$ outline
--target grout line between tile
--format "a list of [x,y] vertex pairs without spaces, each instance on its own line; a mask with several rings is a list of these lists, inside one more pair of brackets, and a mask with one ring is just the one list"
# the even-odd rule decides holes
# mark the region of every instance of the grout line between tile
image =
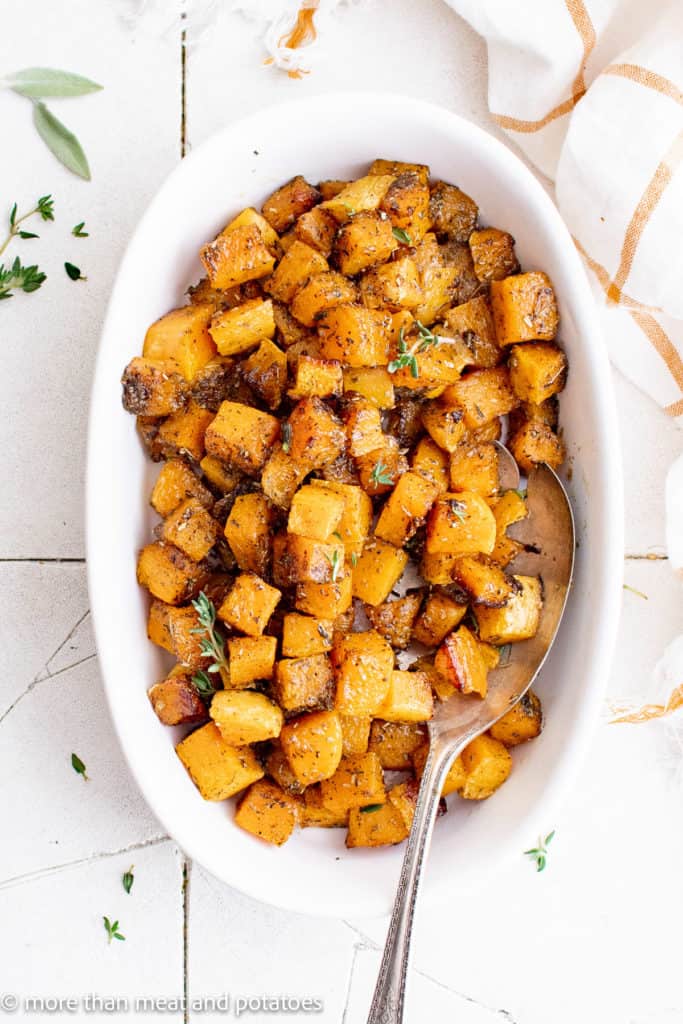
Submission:
[[180,156],[182,160],[185,157],[187,149],[186,128],[187,123],[186,112],[187,57],[187,39],[186,28],[187,12],[184,8],[181,13],[180,58],[181,67],[180,126]]
[[62,871],[112,857],[161,844],[170,841],[170,837],[165,834],[140,841],[112,851],[100,851],[85,857],[29,872],[25,874],[12,877],[0,881],[0,890],[6,889],[58,873]]
[[84,565],[87,559],[83,558],[59,557],[32,556],[23,556],[19,557],[0,557],[0,564],[13,564],[17,563],[38,564],[63,564]]
[[350,1004],[354,976],[357,962],[360,951],[365,947],[360,943],[354,944],[354,951],[349,972],[346,995],[342,1017],[341,1024],[347,1024],[347,1017]]
[[183,911],[182,933],[183,949],[183,992],[184,1024],[189,1024],[189,922],[190,880],[192,864],[191,860],[184,858],[183,863],[182,899]]

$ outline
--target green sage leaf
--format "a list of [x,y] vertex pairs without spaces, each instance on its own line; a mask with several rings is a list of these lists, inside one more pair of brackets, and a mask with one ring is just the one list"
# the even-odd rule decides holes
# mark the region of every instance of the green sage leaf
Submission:
[[69,170],[86,180],[90,180],[90,171],[87,159],[78,140],[48,109],[43,103],[35,103],[34,108],[34,124],[39,134],[54,156]]
[[58,69],[37,67],[24,69],[14,73],[4,79],[4,84],[17,93],[31,99],[76,97],[101,90],[102,86],[82,76]]

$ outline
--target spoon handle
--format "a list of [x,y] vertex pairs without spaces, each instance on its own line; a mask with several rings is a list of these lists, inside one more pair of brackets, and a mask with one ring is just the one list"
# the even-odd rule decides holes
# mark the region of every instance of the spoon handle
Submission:
[[458,747],[441,745],[433,739],[424,769],[413,822],[406,848],[383,956],[368,1018],[366,1024],[402,1024],[404,1013],[404,1002],[413,919],[423,869],[431,838],[444,779],[452,762],[458,751]]

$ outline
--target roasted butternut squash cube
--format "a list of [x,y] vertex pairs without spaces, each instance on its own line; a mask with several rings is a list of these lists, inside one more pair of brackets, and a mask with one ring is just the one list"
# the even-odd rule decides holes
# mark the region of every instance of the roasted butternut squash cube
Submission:
[[388,363],[390,320],[388,314],[353,303],[336,305],[323,311],[318,318],[318,333],[321,353],[324,358],[338,360],[351,367],[376,366],[384,366]]
[[196,610],[192,607],[174,607],[156,599],[151,602],[148,616],[147,635],[151,641],[174,655],[181,664],[196,671],[206,665],[206,658],[202,655],[199,635],[194,632],[199,626]]
[[[462,755],[458,755],[454,760],[446,776],[442,789],[442,798],[454,793],[460,793],[465,785],[466,773]],[[429,743],[425,743],[413,753],[413,762],[417,778],[421,779],[429,751]]]
[[333,620],[316,618],[295,613],[288,613],[283,618],[282,651],[284,658],[299,659],[325,653],[331,649],[332,645],[334,626]]
[[274,738],[280,735],[284,720],[282,710],[263,694],[255,691],[224,689],[215,693],[211,701],[210,714],[225,741],[233,746],[244,746]]
[[449,466],[450,486],[451,491],[468,491],[477,493],[486,498],[496,494],[499,486],[499,457],[498,450],[493,442],[482,442],[474,445],[466,439],[451,453]]
[[320,784],[306,787],[303,798],[304,804],[301,812],[302,816],[301,821],[302,827],[321,827],[325,828],[344,827],[348,825],[349,814],[348,810],[335,811],[323,806]]
[[429,647],[436,647],[443,641],[447,634],[454,630],[461,622],[467,612],[467,605],[458,603],[444,591],[434,590],[426,600],[413,628],[413,636],[415,640]]
[[365,455],[382,447],[384,443],[384,436],[379,408],[373,403],[360,397],[353,396],[348,402],[343,411],[343,419],[346,431],[347,449],[354,458]]
[[162,723],[171,726],[205,721],[207,717],[207,708],[193,684],[191,671],[178,665],[169,675],[152,686],[148,692],[148,697],[155,713]]
[[212,801],[225,800],[264,776],[264,771],[250,747],[238,748],[226,743],[214,722],[210,722],[196,730],[180,742],[176,748],[176,752],[204,799]]
[[184,408],[187,401],[186,385],[182,376],[177,372],[174,363],[147,358],[135,357],[127,364],[122,377],[122,403],[126,411],[138,416],[153,417],[170,415]]
[[226,356],[240,354],[259,344],[263,338],[272,339],[275,333],[275,324],[272,300],[255,298],[233,308],[220,311],[213,316],[209,330],[215,344],[220,354]]
[[394,369],[399,357],[419,344],[420,336],[410,325],[393,345],[390,352],[392,373],[395,387],[416,391],[431,398],[438,397],[449,385],[458,381],[463,369],[471,363],[471,354],[464,342],[437,335],[440,339],[438,344],[432,344],[423,349],[418,348],[415,353],[417,376],[413,363]]
[[477,638],[464,624],[447,636],[436,654],[434,664],[437,671],[462,694],[475,693],[484,698],[487,692],[487,681],[488,667]]
[[261,232],[256,224],[243,224],[233,228],[229,226],[212,241],[200,249],[200,258],[206,270],[208,280],[212,288],[218,290],[225,290],[242,283],[264,277],[271,273],[275,264],[275,256],[265,241]]
[[280,432],[280,421],[275,417],[240,403],[227,401],[222,403],[217,414],[206,431],[206,451],[225,462],[234,464],[248,474],[255,475],[262,469],[273,445]]
[[455,554],[435,552],[430,553],[424,548],[420,564],[420,576],[428,583],[435,585],[447,585],[452,583],[452,576],[454,568],[459,556]]
[[263,492],[273,504],[280,508],[285,509],[289,507],[297,489],[309,471],[307,464],[295,460],[278,445],[274,449],[264,465],[261,476],[261,485]]
[[239,227],[253,225],[257,227],[266,244],[270,248],[276,250],[279,243],[278,234],[263,216],[251,206],[241,211],[227,226],[225,230],[230,231],[234,230]]
[[305,463],[309,471],[333,461],[345,449],[345,437],[342,424],[330,407],[317,397],[300,399],[289,417],[289,453],[294,460]]
[[413,171],[402,171],[389,187],[380,205],[380,211],[387,215],[400,240],[405,244],[413,246],[419,243],[431,226],[429,214],[430,196],[428,183],[421,174]]
[[482,641],[498,645],[517,642],[533,637],[538,629],[542,604],[542,593],[540,580],[536,577],[513,575],[518,588],[501,608],[490,608],[481,605],[475,608],[475,614],[479,628],[479,636]]
[[491,557],[481,554],[460,558],[455,567],[453,575],[454,581],[469,595],[473,605],[482,605],[488,608],[500,608],[508,602],[512,596],[518,592],[519,586],[514,577],[506,573]]
[[143,346],[143,357],[170,362],[177,371],[188,381],[192,381],[203,367],[213,359],[216,354],[216,348],[208,331],[208,325],[214,311],[213,304],[192,304],[171,311],[151,325],[146,334]]
[[345,223],[353,216],[363,211],[376,210],[379,206],[395,176],[391,174],[384,175],[369,175],[348,183],[333,197],[324,201],[321,208],[329,211],[339,223]]
[[346,844],[347,848],[372,847],[398,844],[407,838],[409,831],[402,816],[396,807],[390,801],[382,804],[374,804],[359,808],[350,809]]
[[528,741],[540,735],[543,725],[543,716],[540,698],[530,689],[514,706],[493,725],[489,731],[490,736],[502,743],[507,747],[513,747]]
[[450,386],[444,394],[444,400],[458,404],[464,412],[464,424],[470,430],[475,430],[496,418],[508,413],[518,405],[519,401],[511,388],[508,367],[499,366],[489,369],[475,370],[463,377],[456,383]]
[[279,846],[286,842],[295,828],[298,818],[297,802],[293,797],[271,781],[262,779],[252,785],[240,799],[235,814],[235,822],[239,827],[266,842]]
[[458,242],[467,242],[470,235],[476,226],[478,215],[478,206],[468,195],[455,186],[439,181],[432,187],[429,208],[429,214],[434,232],[447,235],[451,239]]
[[566,380],[567,362],[565,354],[556,346],[548,343],[529,343],[511,347],[508,364],[511,384],[514,392],[521,401],[539,405],[555,394],[563,389]]
[[277,639],[273,636],[239,636],[228,639],[228,653],[230,660],[230,685],[234,690],[250,685],[260,679],[271,679],[275,665],[275,656],[277,649]]
[[288,721],[283,727],[280,738],[281,745],[293,773],[300,783],[307,786],[330,778],[337,771],[342,755],[342,730],[338,714],[334,711],[314,711]]
[[220,526],[197,499],[189,498],[164,520],[160,534],[162,540],[174,545],[195,561],[198,562],[204,559],[216,542],[220,531]]
[[342,304],[354,302],[357,296],[357,287],[343,275],[334,271],[330,271],[313,275],[306,284],[299,288],[291,303],[291,312],[298,321],[308,327],[314,327],[324,312]]
[[509,277],[491,283],[490,296],[498,343],[502,346],[535,340],[550,341],[556,337],[559,317],[554,291],[549,277],[543,272],[534,271]]
[[469,742],[463,751],[462,758],[465,770],[465,782],[459,794],[465,799],[485,799],[492,795],[507,779],[512,769],[512,758],[504,745],[486,733]]
[[516,257],[514,238],[508,233],[496,228],[487,228],[473,231],[469,239],[469,245],[473,260],[475,273],[478,279],[483,282],[497,281],[516,273],[519,269],[519,264]]
[[448,454],[430,437],[422,437],[416,446],[411,457],[411,469],[433,483],[440,493],[446,492],[449,488],[449,463]]
[[359,486],[330,480],[323,481],[313,479],[310,484],[320,491],[330,491],[342,498],[344,505],[341,518],[336,528],[342,540],[347,558],[360,555],[369,532],[372,521],[373,511],[370,498]]
[[386,261],[399,244],[393,234],[391,221],[386,217],[382,217],[375,211],[359,212],[350,218],[340,229],[335,239],[333,251],[337,266],[342,273],[351,277],[372,266]]
[[439,495],[439,488],[424,477],[415,472],[407,472],[401,476],[395,488],[384,505],[375,529],[376,536],[398,547],[402,547],[425,521],[428,512]]
[[522,549],[522,544],[506,535],[507,527],[525,518],[528,513],[526,502],[516,490],[508,490],[493,504],[492,509],[496,523],[496,544],[490,556],[504,568]]
[[523,473],[529,473],[536,464],[545,463],[554,469],[560,468],[567,453],[564,444],[552,428],[542,421],[530,420],[520,426],[508,440],[508,447]]
[[149,544],[142,549],[137,564],[137,579],[139,584],[147,588],[151,594],[167,604],[180,605],[192,598],[200,589],[207,577],[207,570],[173,545],[161,541]]
[[299,216],[305,213],[320,202],[321,198],[319,191],[305,180],[302,175],[297,175],[284,185],[277,189],[264,203],[262,207],[263,216],[277,233],[281,234],[293,225]]
[[287,355],[278,346],[268,339],[264,339],[256,350],[241,363],[243,379],[256,395],[272,410],[276,410],[280,405],[284,397],[287,381]]
[[295,239],[282,258],[272,276],[266,284],[265,289],[274,298],[285,303],[290,303],[299,288],[305,284],[313,274],[328,272],[329,267],[326,259],[319,251],[299,240]]
[[471,353],[471,365],[477,368],[489,368],[499,364],[503,354],[496,340],[495,327],[488,297],[480,295],[452,308],[444,316],[444,327],[447,334],[452,332],[457,336],[462,337]]
[[343,390],[345,394],[355,394],[372,403],[380,409],[392,409],[395,403],[394,390],[392,377],[384,367],[360,367],[344,369],[343,374]]
[[385,601],[404,571],[408,561],[408,554],[403,550],[379,538],[375,538],[365,546],[353,569],[352,578],[352,586],[353,596],[371,605],[378,605]]
[[288,522],[288,532],[319,541],[326,541],[338,530],[345,507],[344,498],[328,487],[305,485],[297,491],[292,501]]
[[435,443],[448,452],[454,452],[466,434],[463,406],[456,400],[450,400],[443,396],[435,401],[427,403],[423,409],[422,420],[425,428]]
[[184,501],[193,498],[206,507],[210,507],[213,503],[213,497],[210,491],[204,486],[188,464],[180,459],[170,459],[164,463],[158,475],[151,495],[150,502],[155,511],[164,519],[179,507]]
[[305,711],[331,709],[334,702],[334,679],[331,665],[326,653],[321,653],[298,658],[286,658],[279,661],[276,667],[274,687],[274,693],[281,707],[288,713],[299,713]]
[[329,542],[320,541],[288,532],[286,545],[278,553],[283,570],[291,584],[310,582],[319,583],[335,582],[341,576],[344,566],[344,549],[342,544],[336,540]]
[[234,502],[225,526],[225,536],[240,569],[260,575],[266,575],[270,563],[271,547],[271,529],[273,517],[269,502],[264,493],[256,492],[237,496]]
[[362,754],[350,755],[342,758],[335,773],[322,782],[320,788],[322,805],[330,810],[340,814],[355,808],[385,802],[386,796],[381,765],[376,753],[368,752]]
[[377,754],[383,769],[388,770],[409,770],[412,766],[412,756],[416,749],[423,745],[427,738],[425,726],[418,722],[398,722],[375,719],[372,723],[370,730],[369,750]]
[[389,691],[394,663],[394,653],[387,641],[373,630],[345,635],[335,634],[331,657],[336,685],[335,707],[341,715],[371,716],[377,713]]
[[405,256],[369,270],[360,279],[360,294],[362,305],[372,309],[385,309],[393,311],[416,309],[422,299],[422,290],[417,265],[411,257]]
[[244,573],[237,577],[232,588],[218,610],[218,617],[229,626],[249,636],[258,636],[262,634],[281,597],[281,592],[268,584],[254,573]]
[[192,383],[191,390],[191,397],[198,405],[215,413],[223,400],[241,400],[243,395],[247,404],[253,404],[251,391],[246,385],[238,374],[238,368],[233,358],[226,356],[217,355],[200,370]]
[[343,756],[355,754],[367,753],[370,734],[371,720],[370,716],[359,716],[339,715],[342,727],[343,745]]
[[422,299],[415,311],[415,317],[426,325],[432,324],[438,317],[439,313],[452,305],[460,269],[454,264],[448,262],[444,253],[439,246],[436,237],[432,232],[428,232],[416,249],[414,257],[419,272],[422,291]]
[[337,397],[342,394],[343,386],[343,372],[339,361],[319,359],[302,354],[297,359],[295,374],[295,387],[289,391],[289,396],[295,399],[316,396],[322,398],[333,396]]
[[273,742],[271,749],[266,759],[265,766],[266,775],[273,779],[280,788],[293,795],[302,795],[306,787],[300,783],[293,772],[278,740]]
[[352,606],[352,576],[350,568],[346,566],[335,581],[326,583],[319,583],[308,581],[297,584],[295,606],[300,611],[318,618],[335,620]]
[[426,722],[433,716],[433,700],[432,689],[427,675],[419,671],[404,671],[394,670],[391,675],[389,690],[385,699],[377,713],[378,717],[390,722]]
[[368,171],[368,175],[393,175],[397,176],[407,172],[411,172],[416,174],[422,182],[429,183],[430,170],[428,165],[380,158],[378,158],[373,161]]
[[214,418],[214,413],[199,406],[191,400],[186,409],[181,410],[169,416],[164,420],[159,428],[157,439],[166,457],[179,456],[188,456],[196,462],[200,461],[205,452],[205,438],[207,430]]
[[410,644],[413,625],[422,601],[422,592],[413,592],[395,600],[385,602],[376,606],[366,605],[365,610],[368,619],[373,628],[395,648],[404,649]]
[[205,455],[203,459],[199,462],[199,467],[204,475],[211,485],[226,494],[234,490],[242,479],[242,475],[239,470],[233,467],[227,466],[213,455]]
[[329,257],[332,251],[333,243],[338,227],[337,221],[330,212],[317,206],[303,214],[298,219],[294,229],[295,237],[299,240],[318,251],[325,257]]
[[455,494],[447,494],[439,498],[428,515],[427,528],[426,552],[437,554],[456,554],[460,556],[472,555],[481,552],[490,554],[495,544],[496,536],[496,524],[493,514],[483,498],[473,492],[459,492]]
[[369,495],[374,497],[390,492],[403,472],[407,471],[408,467],[407,461],[401,450],[397,439],[389,435],[385,435],[382,447],[361,456],[356,457],[355,461],[362,488]]

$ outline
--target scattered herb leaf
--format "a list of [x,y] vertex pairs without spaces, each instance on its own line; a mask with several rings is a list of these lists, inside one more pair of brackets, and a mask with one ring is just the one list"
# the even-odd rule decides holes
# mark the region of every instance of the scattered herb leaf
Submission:
[[555,829],[543,839],[539,836],[538,847],[524,851],[524,855],[530,857],[535,861],[537,871],[540,872],[545,869],[547,862],[547,848],[555,834]]
[[14,237],[25,239],[38,238],[38,234],[21,229],[20,225],[35,214],[39,214],[43,220],[54,220],[53,203],[50,195],[41,197],[37,201],[36,206],[21,216],[17,217],[17,202],[13,204],[9,217],[9,233],[0,246],[0,256],[6,249]]
[[89,233],[83,230],[86,222],[81,222],[72,228],[72,235],[80,238],[89,237]]
[[80,268],[74,265],[69,262],[65,262],[64,266],[67,274],[69,278],[73,281],[84,280],[88,280],[85,276],[81,274]]
[[649,600],[649,597],[643,592],[625,583],[623,585],[623,589],[628,591],[640,597],[645,600]]
[[292,429],[290,422],[285,422],[282,427],[282,449],[285,453],[289,453],[291,448]]
[[40,237],[38,234],[23,230],[18,231],[18,236],[22,239],[31,239]]
[[326,557],[332,568],[332,573],[331,578],[332,582],[336,582],[343,566],[343,559],[338,549],[335,548],[331,557],[326,555]]
[[462,502],[456,499],[450,499],[448,503],[451,514],[455,516],[460,522],[466,522],[466,517],[465,513],[466,507]]
[[412,245],[412,241],[410,236],[403,228],[393,227],[392,230],[394,236],[397,240],[403,244],[408,245]]
[[127,894],[130,894],[134,881],[133,864],[129,869],[122,877],[122,884],[124,889]]
[[203,670],[196,673],[192,676],[192,682],[200,697],[205,700],[210,699],[216,691],[208,674]]
[[57,159],[70,171],[86,180],[90,180],[91,176],[87,158],[76,136],[41,102],[34,102],[33,118],[36,129],[46,145]]
[[516,493],[522,500],[526,500],[527,498],[527,490],[525,489],[514,489],[514,493]]
[[353,552],[350,557],[351,564],[354,569],[357,565],[358,561],[358,554],[355,552]]
[[388,467],[380,460],[375,465],[370,475],[370,481],[374,486],[385,485],[391,486],[393,483],[393,478],[388,471]]
[[71,763],[74,771],[82,776],[85,781],[90,781],[86,773],[86,766],[76,753],[72,753],[71,758]]
[[441,339],[418,320],[416,324],[419,337],[409,349],[405,339],[404,328],[400,328],[398,344],[398,356],[388,364],[387,369],[389,373],[394,373],[403,368],[409,368],[413,378],[419,378],[419,370],[416,355],[440,343]]
[[511,654],[512,647],[510,643],[502,645],[498,648],[499,654],[499,658],[498,667],[505,667],[509,663]]
[[360,808],[361,813],[370,813],[375,812],[381,809],[385,805],[377,803],[375,804],[368,805]]
[[119,921],[110,922],[108,917],[104,916],[103,919],[104,927],[107,933],[109,943],[111,944],[112,939],[116,939],[120,941],[125,941],[125,937],[119,931]]
[[56,98],[66,98],[75,97],[101,90],[102,86],[82,76],[57,69],[37,67],[24,69],[10,75],[2,81],[2,85],[29,99]]

